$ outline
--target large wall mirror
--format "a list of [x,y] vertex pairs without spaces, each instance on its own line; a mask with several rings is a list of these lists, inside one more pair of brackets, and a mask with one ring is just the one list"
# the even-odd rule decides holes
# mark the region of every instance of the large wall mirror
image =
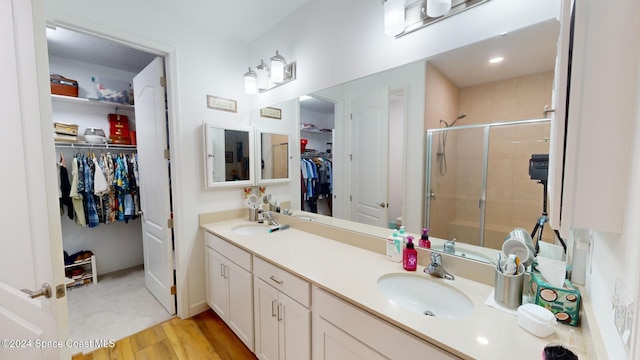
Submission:
[[[528,178],[528,162],[523,160],[533,153],[548,152],[549,122],[541,122],[534,125],[495,128],[491,135],[488,161],[484,166],[469,150],[481,148],[485,139],[466,136],[474,130],[438,134],[434,139],[431,173],[427,175],[426,129],[468,127],[546,117],[545,106],[551,104],[557,43],[560,27],[558,20],[552,19],[535,25],[503,33],[493,38],[444,53],[432,58],[310,94],[310,100],[300,99],[300,122],[303,129],[309,122],[304,114],[318,119],[331,117],[333,122],[331,148],[332,177],[331,190],[333,200],[330,212],[321,214],[388,228],[402,222],[411,233],[418,233],[428,220],[432,236],[446,239],[457,238],[458,242],[470,244],[468,248],[487,255],[477,260],[493,261],[499,241],[485,241],[483,248],[475,235],[480,231],[475,214],[479,198],[468,194],[486,165],[490,182],[486,191],[494,196],[486,208],[486,214],[493,224],[485,227],[496,234],[506,234],[516,226],[531,231],[541,213],[543,199],[540,185]],[[553,241],[553,232],[548,230],[544,240]],[[425,192],[428,177],[432,188]],[[431,200],[431,209],[427,209],[427,195]],[[311,210],[302,204],[298,210]],[[311,216],[321,222],[324,216]]]
[[289,157],[290,149],[290,139],[288,134],[280,133],[276,133],[271,130],[257,130],[257,155],[259,171],[257,171],[257,178],[258,184],[265,184],[285,182],[290,181]]
[[252,128],[239,126],[235,126],[224,124],[207,123],[203,124],[205,147],[205,179],[207,187],[219,187],[246,186],[254,184],[254,137]]

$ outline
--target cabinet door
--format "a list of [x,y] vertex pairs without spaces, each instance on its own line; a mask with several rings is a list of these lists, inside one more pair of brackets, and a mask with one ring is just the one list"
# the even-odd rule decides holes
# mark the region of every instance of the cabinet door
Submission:
[[228,283],[228,315],[227,324],[245,344],[252,352],[254,348],[253,313],[253,301],[252,278],[249,272],[232,262],[227,260],[224,266],[226,279]]
[[279,295],[279,309],[278,313],[280,326],[279,327],[279,338],[280,360],[306,360],[311,359],[311,314],[310,310],[281,292]]
[[388,359],[376,351],[359,341],[319,316],[314,316],[313,327],[313,358],[320,360],[332,360],[336,359],[347,360],[356,360],[360,359],[365,360]]
[[228,308],[227,282],[224,276],[225,272],[224,266],[224,257],[215,251],[208,247],[207,248],[206,264],[207,268],[207,302],[212,309],[225,321],[228,321],[228,316],[227,312]]
[[255,277],[254,285],[255,331],[255,355],[262,360],[274,360],[278,359],[279,355],[278,349],[279,345],[278,337],[279,331],[278,329],[279,325],[277,313],[278,309],[278,291],[257,277]]

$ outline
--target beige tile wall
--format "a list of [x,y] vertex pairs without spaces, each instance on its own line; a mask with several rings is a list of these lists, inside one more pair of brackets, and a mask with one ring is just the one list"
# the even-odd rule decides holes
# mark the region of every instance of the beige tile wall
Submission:
[[[485,231],[485,246],[499,248],[506,234],[515,227],[522,227],[531,232],[542,211],[543,186],[530,179],[528,172],[528,161],[533,153],[548,153],[549,123],[531,125],[494,127],[490,133]],[[439,163],[434,155],[434,173],[432,177],[436,199],[433,203],[430,221],[434,236],[449,238],[456,237],[460,242],[477,243],[479,216],[478,200],[481,186],[483,129],[448,132],[446,146],[447,176],[440,175],[437,167]],[[456,99],[459,107],[447,113],[447,121],[451,122],[460,112],[468,115],[455,125],[482,124],[517,120],[542,118],[544,106],[551,103],[553,72],[535,74],[459,89],[457,95],[443,96],[454,91],[449,86],[454,85],[432,66],[427,67],[427,82],[429,86],[429,74],[438,74],[430,80],[442,84],[447,84],[446,93],[440,85],[438,100],[446,102],[446,109],[454,102],[445,99]],[[427,128],[437,127],[438,119],[429,116],[430,110],[438,106],[427,101]],[[553,241],[553,232],[547,224],[544,234],[545,241]],[[434,150],[437,149],[438,139],[434,137]]]

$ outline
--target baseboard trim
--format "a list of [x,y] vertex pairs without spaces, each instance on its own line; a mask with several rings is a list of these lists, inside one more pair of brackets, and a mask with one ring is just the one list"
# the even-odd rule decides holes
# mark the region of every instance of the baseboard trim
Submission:
[[188,317],[192,317],[210,309],[206,301],[203,301],[189,306],[189,312]]

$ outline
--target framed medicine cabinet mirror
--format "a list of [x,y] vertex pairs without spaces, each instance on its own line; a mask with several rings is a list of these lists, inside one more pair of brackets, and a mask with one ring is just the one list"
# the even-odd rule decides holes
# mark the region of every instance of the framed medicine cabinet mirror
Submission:
[[246,126],[212,123],[205,122],[203,126],[204,130],[205,152],[205,183],[207,188],[220,187],[237,187],[254,185],[255,181],[254,170],[254,134],[253,130],[250,126]]
[[272,130],[256,130],[257,134],[256,140],[257,148],[256,156],[257,162],[257,180],[258,184],[265,184],[289,182],[290,178],[290,138],[288,134],[278,133]]

